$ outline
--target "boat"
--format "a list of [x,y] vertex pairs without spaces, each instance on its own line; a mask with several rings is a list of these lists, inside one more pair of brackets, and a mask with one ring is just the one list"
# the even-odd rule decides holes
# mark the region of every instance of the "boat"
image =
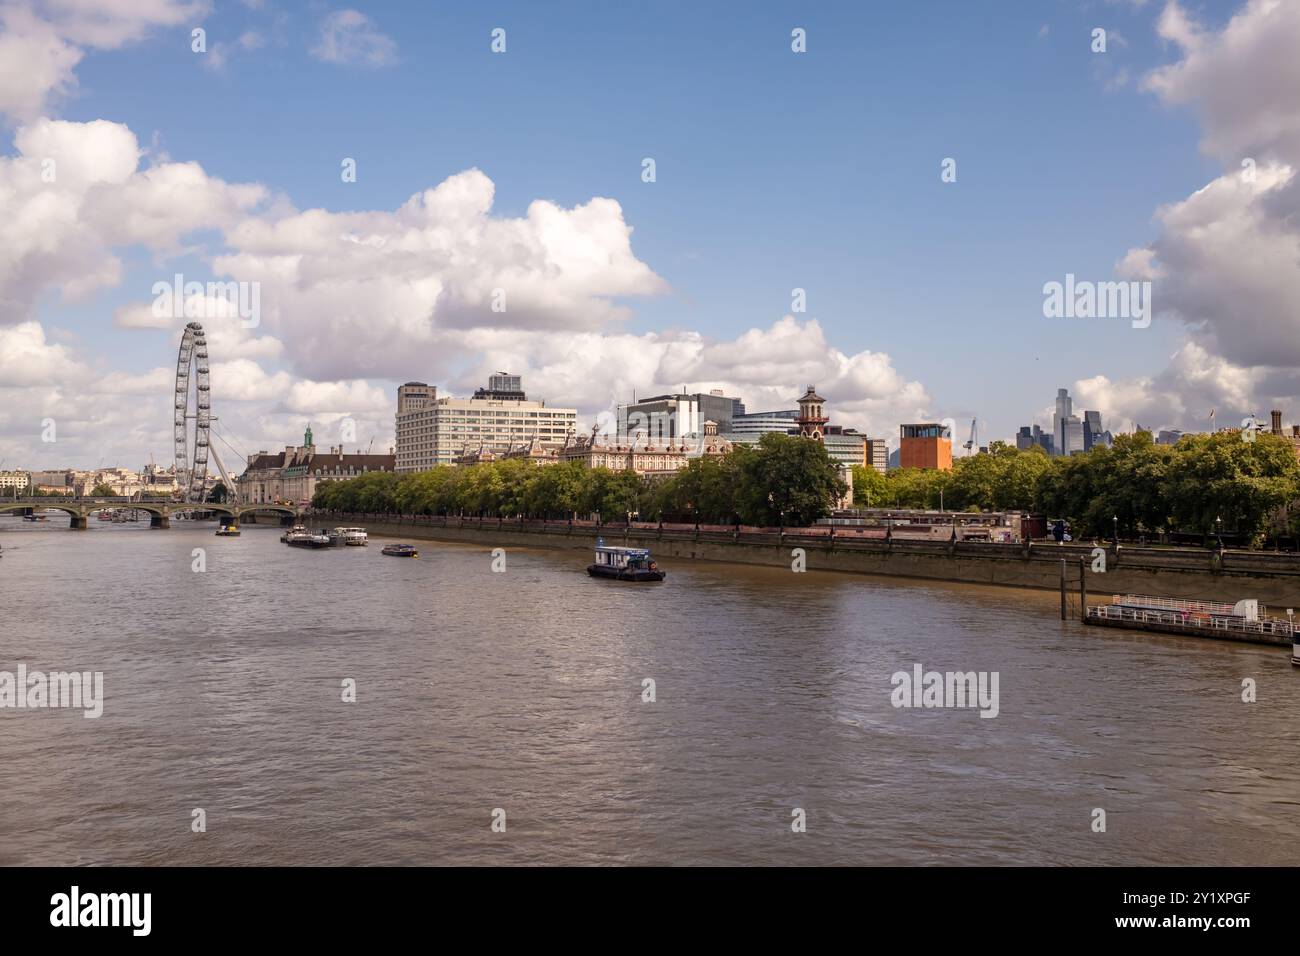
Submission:
[[384,555],[402,557],[419,558],[419,553],[415,546],[408,544],[391,544],[382,548],[381,553]]
[[366,546],[368,542],[368,536],[365,528],[351,527],[339,527],[332,530],[329,535],[332,546]]
[[112,512],[106,509],[98,512],[97,519],[101,521],[111,521],[112,517]]
[[322,531],[315,532],[304,530],[288,533],[286,542],[289,546],[316,549],[330,547],[330,537]]
[[648,549],[604,545],[603,539],[598,539],[595,550],[595,562],[587,567],[588,574],[592,576],[635,582],[660,581],[665,579],[666,573],[658,568]]
[[241,532],[237,523],[233,523],[220,527],[215,533],[216,536],[240,536]]
[[22,520],[32,522],[41,522],[47,520],[47,516],[43,514],[34,514],[30,515],[24,515]]
[[301,525],[294,525],[279,537],[282,543],[287,543],[290,537],[295,534],[300,533],[304,534],[308,533],[306,528]]

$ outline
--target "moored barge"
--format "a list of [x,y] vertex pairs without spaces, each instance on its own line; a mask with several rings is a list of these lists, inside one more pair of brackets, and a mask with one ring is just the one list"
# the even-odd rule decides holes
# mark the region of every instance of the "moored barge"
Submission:
[[1262,613],[1257,601],[1250,599],[1232,603],[1197,601],[1129,594],[1112,596],[1111,604],[1089,606],[1084,617],[1084,624],[1207,637],[1276,646],[1292,645],[1292,663],[1300,664],[1300,645],[1296,645],[1297,629],[1290,617],[1284,618]]

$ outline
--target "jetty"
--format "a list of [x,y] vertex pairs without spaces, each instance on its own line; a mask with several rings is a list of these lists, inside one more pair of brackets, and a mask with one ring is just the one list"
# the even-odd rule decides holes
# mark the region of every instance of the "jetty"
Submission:
[[1117,627],[1163,633],[1188,635],[1277,646],[1292,646],[1295,642],[1296,629],[1290,612],[1284,617],[1264,613],[1256,600],[1243,600],[1233,604],[1141,595],[1113,595],[1110,603],[1088,606],[1082,621],[1087,625]]

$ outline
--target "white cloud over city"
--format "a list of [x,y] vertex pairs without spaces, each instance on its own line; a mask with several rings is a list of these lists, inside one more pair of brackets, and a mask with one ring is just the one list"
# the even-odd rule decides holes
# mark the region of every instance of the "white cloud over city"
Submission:
[[1161,206],[1154,214],[1160,233],[1151,245],[1128,251],[1117,269],[1121,274],[1155,279],[1155,302],[1160,319],[1183,322],[1190,337],[1162,372],[1146,379],[1109,383],[1099,377],[1074,384],[1079,397],[1092,392],[1087,408],[1113,409],[1118,422],[1205,428],[1209,409],[1241,415],[1281,406],[1298,419],[1296,367],[1300,367],[1300,188],[1296,174],[1300,167],[1300,85],[1300,4],[1269,0],[1250,0],[1217,32],[1199,22],[1193,12],[1177,2],[1166,3],[1158,17],[1157,31],[1178,55],[1174,62],[1150,72],[1141,85],[1169,108],[1194,110],[1202,130],[1201,149],[1223,165],[1223,173],[1184,199]]
[[[11,154],[0,159],[0,456],[45,465],[104,457],[124,464],[143,447],[169,447],[168,390],[145,387],[169,380],[174,343],[147,374],[129,375],[95,360],[93,344],[63,337],[44,315],[43,302],[97,303],[112,293],[116,303],[104,309],[104,331],[141,337],[184,324],[151,309],[151,281],[170,281],[176,259],[206,262],[210,278],[260,283],[260,325],[249,330],[217,303],[204,303],[221,425],[248,450],[293,442],[311,420],[322,444],[344,416],[356,420],[358,439],[392,442],[393,383],[418,378],[462,395],[499,368],[523,374],[528,392],[591,417],[636,394],[720,387],[757,410],[789,406],[803,385],[814,384],[829,398],[835,422],[892,438],[899,420],[941,416],[923,383],[885,352],[839,348],[819,321],[801,316],[754,315],[751,329],[729,340],[685,330],[629,332],[637,301],[672,294],[672,277],[633,251],[633,226],[616,198],[593,196],[572,206],[537,197],[517,216],[495,210],[496,183],[473,167],[432,183],[410,183],[410,198],[388,209],[298,208],[282,183],[228,182],[205,169],[199,156],[175,161],[142,145],[143,132],[109,119],[75,123],[51,118],[77,90],[76,68],[87,53],[146,43],[153,32],[200,22],[211,9],[202,2],[53,0],[0,4],[0,110],[12,128]],[[1151,95],[1171,110],[1192,110],[1201,125],[1203,150],[1222,164],[1222,174],[1190,195],[1154,209],[1157,239],[1120,255],[1117,272],[1154,279],[1159,319],[1184,323],[1188,337],[1163,369],[1146,378],[1114,381],[1099,375],[1072,383],[1078,406],[1102,410],[1108,427],[1202,425],[1210,407],[1229,415],[1295,399],[1300,353],[1300,244],[1295,215],[1300,202],[1300,59],[1300,4],[1253,0],[1215,31],[1178,3],[1166,3],[1155,24],[1173,56],[1123,95]],[[338,66],[381,67],[396,61],[397,45],[373,18],[347,9],[320,12],[310,44],[313,57]],[[33,445],[40,421],[56,410],[66,418],[58,451]],[[130,254],[143,250],[156,271],[139,289],[125,289]]]
[[[259,448],[295,439],[303,421],[330,424],[348,416],[383,448],[391,439],[392,388],[377,383],[420,377],[466,392],[497,367],[523,373],[529,390],[555,404],[573,404],[589,419],[640,392],[719,386],[760,408],[789,406],[800,385],[813,382],[835,401],[840,422],[881,429],[924,411],[929,398],[919,382],[906,380],[882,353],[847,354],[830,344],[817,321],[780,317],[725,343],[689,331],[639,334],[619,331],[632,312],[625,299],[666,293],[669,284],[631,251],[631,230],[617,201],[598,197],[570,209],[538,199],[518,218],[493,214],[494,183],[479,170],[467,170],[417,194],[392,211],[346,212],[295,209],[262,185],[224,183],[193,162],[150,161],[134,134],[122,124],[40,119],[15,131],[15,156],[0,160],[0,195],[9,214],[0,224],[0,317],[22,374],[0,380],[9,426],[5,441],[16,456],[54,411],[65,417],[58,455],[111,457],[118,441],[147,437],[152,447],[167,447],[169,353],[148,380],[165,383],[153,397],[133,392],[129,403],[143,423],[124,430],[113,417],[125,379],[92,367],[73,346],[49,340],[36,316],[44,294],[80,301],[123,285],[122,250],[140,246],[155,254],[158,282],[171,283],[170,257],[206,249],[193,235],[217,231],[224,239],[208,258],[215,277],[260,283],[262,309],[257,328],[246,328],[226,300],[206,295],[185,300],[208,330],[214,389],[224,430]],[[105,321],[126,335],[136,330],[179,329],[185,320],[157,312],[149,298],[115,307]],[[67,395],[87,388],[100,402],[70,406]],[[41,174],[53,160],[53,181]]]

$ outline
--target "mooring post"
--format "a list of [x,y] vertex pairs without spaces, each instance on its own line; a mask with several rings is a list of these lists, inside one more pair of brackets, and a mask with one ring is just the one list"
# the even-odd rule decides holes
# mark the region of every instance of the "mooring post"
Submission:
[[1060,614],[1062,622],[1067,620],[1066,571],[1066,558],[1060,559]]
[[1085,557],[1079,556],[1079,566],[1080,580],[1079,584],[1080,602],[1080,620],[1086,620],[1087,612],[1087,593],[1085,573]]

